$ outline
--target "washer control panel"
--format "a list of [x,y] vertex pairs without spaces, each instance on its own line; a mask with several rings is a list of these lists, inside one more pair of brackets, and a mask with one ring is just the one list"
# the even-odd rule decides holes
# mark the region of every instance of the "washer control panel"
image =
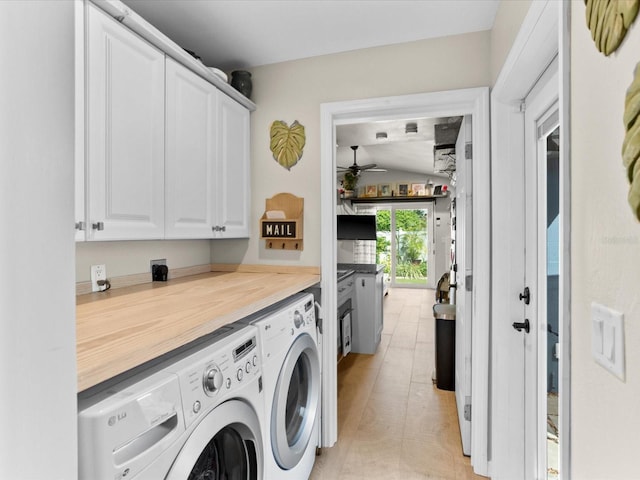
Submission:
[[253,388],[258,389],[258,382],[254,385],[248,385],[254,380],[261,375],[261,367],[257,343],[257,333],[255,328],[244,326],[219,339],[213,338],[212,342],[203,347],[199,348],[167,369],[176,373],[179,378],[186,425],[188,426],[198,418],[223,401],[240,394],[239,390],[243,388]]
[[314,339],[316,338],[315,333],[316,326],[315,317],[315,306],[312,294],[300,294],[295,300],[284,306],[281,310],[269,315],[256,319],[254,324],[260,329],[262,349],[262,361],[266,363],[270,361],[277,353],[291,343],[291,338],[304,333],[311,334]]

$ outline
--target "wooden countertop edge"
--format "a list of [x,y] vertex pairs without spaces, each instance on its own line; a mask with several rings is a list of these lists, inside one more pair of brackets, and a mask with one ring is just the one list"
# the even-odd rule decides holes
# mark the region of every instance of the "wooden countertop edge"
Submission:
[[[155,336],[149,335],[154,329],[144,335],[144,319],[139,326],[131,325],[131,334],[116,339],[119,346],[125,345],[124,353],[110,356],[109,347],[114,341],[113,335],[117,332],[109,332],[110,319],[101,317],[100,312],[111,302],[103,302],[101,299],[119,302],[122,309],[118,313],[121,317],[129,306],[122,307],[122,302],[131,302],[132,312],[149,301],[149,296],[157,293],[161,295],[165,287],[188,285],[192,280],[187,276],[174,281],[161,284],[139,285],[102,294],[95,294],[78,297],[78,329],[81,325],[85,332],[88,327],[93,331],[92,323],[94,319],[100,324],[95,327],[103,332],[94,337],[84,338],[78,332],[78,391],[82,391],[158,357],[212,332],[225,325],[236,321],[318,283],[320,279],[318,268],[312,267],[284,268],[291,276],[283,287],[270,288],[263,296],[255,295],[253,300],[237,308],[217,314],[211,314],[204,305],[206,316],[201,320],[193,321],[170,337],[159,337],[156,342]],[[247,274],[246,281],[250,284],[253,272],[258,277],[275,273],[284,274],[274,266],[243,266],[239,269],[222,263],[222,266],[212,265],[213,273],[194,275],[193,281],[197,283],[203,279],[224,277],[226,273],[236,274]],[[164,321],[172,323],[170,315]],[[161,318],[164,311],[159,307]],[[135,303],[138,297],[141,303]],[[138,314],[132,314],[136,319]],[[101,337],[107,340],[101,342]]]

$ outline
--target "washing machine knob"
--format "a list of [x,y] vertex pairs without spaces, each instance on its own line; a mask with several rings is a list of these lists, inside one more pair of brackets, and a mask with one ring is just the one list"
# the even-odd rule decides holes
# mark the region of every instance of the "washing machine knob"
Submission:
[[253,360],[252,362],[254,367],[257,366],[258,360],[257,354],[253,356]]
[[223,380],[223,376],[218,367],[214,366],[205,372],[203,383],[205,391],[209,393],[215,393],[222,386]]
[[304,319],[300,312],[296,310],[294,314],[294,323],[296,328],[300,328],[304,323]]

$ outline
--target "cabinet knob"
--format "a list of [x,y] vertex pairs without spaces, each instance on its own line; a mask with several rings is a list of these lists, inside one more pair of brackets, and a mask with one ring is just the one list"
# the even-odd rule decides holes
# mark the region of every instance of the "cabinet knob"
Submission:
[[98,222],[96,223],[92,223],[92,229],[100,231],[104,230],[104,223],[102,222]]
[[75,229],[80,231],[85,230],[85,222],[83,221],[79,221],[75,223]]
[[226,231],[226,226],[221,226],[220,229],[223,233],[224,232]]

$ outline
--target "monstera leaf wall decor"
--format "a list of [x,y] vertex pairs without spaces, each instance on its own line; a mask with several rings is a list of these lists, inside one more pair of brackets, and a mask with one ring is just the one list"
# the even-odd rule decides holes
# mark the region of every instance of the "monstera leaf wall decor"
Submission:
[[625,109],[623,119],[626,132],[622,148],[623,165],[625,166],[630,184],[630,188],[628,196],[628,201],[637,219],[640,220],[640,161],[638,161],[640,157],[640,63],[635,67],[634,78],[629,88],[628,88],[625,100]]
[[306,141],[304,125],[299,124],[296,119],[290,127],[283,121],[274,121],[271,126],[270,131],[270,147],[274,158],[280,165],[289,170],[300,161]]
[[637,16],[640,0],[585,0],[586,8],[586,17],[587,25],[598,50],[607,56],[614,52],[621,43],[625,36],[627,31]]

